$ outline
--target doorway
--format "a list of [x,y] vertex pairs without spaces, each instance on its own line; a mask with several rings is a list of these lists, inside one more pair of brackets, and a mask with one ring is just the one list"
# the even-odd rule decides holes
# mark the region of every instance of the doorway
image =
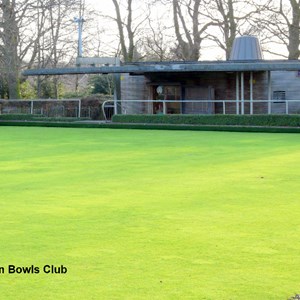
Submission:
[[158,86],[154,86],[153,93],[153,100],[170,100],[173,102],[153,102],[153,113],[156,114],[164,114],[162,113],[171,114],[180,114],[181,112],[181,105],[179,100],[181,99],[181,87],[178,85],[156,85]]

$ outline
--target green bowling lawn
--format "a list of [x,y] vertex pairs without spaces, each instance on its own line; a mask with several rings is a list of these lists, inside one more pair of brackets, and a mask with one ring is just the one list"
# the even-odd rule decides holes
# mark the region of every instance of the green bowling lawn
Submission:
[[166,299],[248,299],[286,299],[300,292],[300,136],[296,134],[285,134],[131,130],[0,127],[0,299]]

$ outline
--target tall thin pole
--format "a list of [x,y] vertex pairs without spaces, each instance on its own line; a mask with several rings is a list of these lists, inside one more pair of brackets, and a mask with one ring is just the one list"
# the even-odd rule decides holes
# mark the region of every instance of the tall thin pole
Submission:
[[253,112],[253,72],[250,72],[250,113],[252,116]]
[[245,97],[244,92],[244,72],[241,72],[241,113],[243,116],[245,111],[244,108],[245,108],[244,105],[244,95]]
[[82,57],[83,50],[82,41],[82,37],[83,23],[84,21],[82,17],[81,16],[78,28],[78,55],[80,57]]
[[271,72],[269,71],[267,72],[268,80],[268,114],[271,114],[271,94],[272,90],[271,77]]
[[[118,100],[122,99],[121,98],[121,78],[120,74],[114,74],[114,114],[118,114]],[[120,66],[120,62],[119,58],[116,57],[115,60],[115,64],[116,66]]]
[[81,118],[81,99],[79,99],[78,104],[78,118]]
[[78,24],[78,57],[82,57],[83,51],[82,42],[82,38],[83,24],[84,20],[83,17],[76,18],[75,16],[74,21],[74,22]]
[[237,72],[236,75],[236,113],[238,116],[239,112],[239,93],[240,95],[239,88],[239,72]]

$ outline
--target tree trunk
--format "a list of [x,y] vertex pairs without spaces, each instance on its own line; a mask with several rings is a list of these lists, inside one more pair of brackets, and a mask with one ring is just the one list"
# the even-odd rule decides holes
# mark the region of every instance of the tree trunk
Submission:
[[16,19],[15,6],[15,1],[3,0],[1,6],[3,14],[3,21],[2,26],[3,30],[2,35],[3,47],[3,51],[4,73],[6,77],[8,88],[9,95],[9,99],[20,99],[19,84],[19,69],[18,46],[18,39],[19,35],[18,28],[18,24]]
[[299,58],[299,54],[300,54],[299,50],[300,40],[299,42],[300,35],[300,31],[299,27],[300,23],[300,13],[299,4],[298,2],[294,0],[290,0],[292,8],[292,13],[293,13],[292,17],[292,21],[289,25],[289,35],[288,48],[289,56],[288,54],[288,59],[292,60],[296,60]]
[[[180,59],[181,58],[184,60],[190,60],[197,61],[200,56],[200,47],[202,39],[201,35],[207,27],[205,25],[199,30],[199,18],[200,0],[194,0],[192,6],[192,3],[184,3],[188,11],[187,16],[183,15],[182,9],[183,5],[176,0],[173,0],[173,15],[174,27],[178,45]],[[190,30],[188,27],[191,20],[192,27]],[[184,34],[181,33],[181,27]],[[186,17],[189,16],[189,19]]]

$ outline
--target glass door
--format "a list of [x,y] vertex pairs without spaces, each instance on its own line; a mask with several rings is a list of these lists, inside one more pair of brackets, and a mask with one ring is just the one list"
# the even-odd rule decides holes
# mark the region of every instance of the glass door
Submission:
[[181,105],[179,101],[181,97],[181,90],[180,86],[172,85],[160,85],[155,87],[153,100],[174,100],[171,102],[154,102],[153,105],[153,110],[154,114],[160,114],[164,113],[171,114],[180,114],[181,112]]

